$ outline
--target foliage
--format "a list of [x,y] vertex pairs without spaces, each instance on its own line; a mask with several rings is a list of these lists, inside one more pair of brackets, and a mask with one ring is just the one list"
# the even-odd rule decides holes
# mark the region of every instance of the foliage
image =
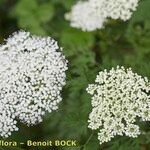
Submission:
[[[63,100],[59,107],[59,110],[45,116],[43,123],[37,125],[33,127],[27,127],[21,123],[19,125],[21,129],[13,134],[8,140],[14,140],[24,142],[28,139],[36,140],[73,139],[78,141],[79,147],[60,147],[52,148],[57,150],[66,149],[75,150],[79,149],[88,150],[150,150],[150,129],[149,122],[140,124],[140,126],[147,135],[142,135],[135,139],[131,139],[126,137],[117,137],[110,142],[100,146],[97,137],[97,132],[92,133],[92,131],[87,128],[87,123],[88,115],[91,110],[90,98],[85,90],[89,83],[93,83],[94,80],[99,71],[105,68],[111,69],[110,68],[117,65],[123,65],[126,67],[132,67],[134,71],[144,76],[148,76],[150,78],[150,31],[150,15],[149,17],[150,4],[150,0],[141,0],[138,9],[130,20],[126,22],[116,21],[109,21],[106,25],[104,29],[91,32],[83,32],[80,30],[71,28],[68,22],[64,18],[64,14],[71,9],[71,6],[78,1],[76,0],[4,0],[0,0],[0,42],[2,43],[4,38],[8,37],[10,33],[21,28],[29,31],[32,33],[39,35],[47,35],[52,37],[59,41],[59,45],[63,47],[63,52],[69,61],[69,69],[67,73],[67,83],[63,91]],[[23,150],[33,150],[33,148],[24,146],[20,146],[20,148],[0,148],[0,149]],[[45,149],[40,147],[35,150]]]

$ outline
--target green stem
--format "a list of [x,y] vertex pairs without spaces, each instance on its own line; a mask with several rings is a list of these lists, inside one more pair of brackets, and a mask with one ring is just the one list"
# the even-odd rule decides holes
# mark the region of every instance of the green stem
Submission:
[[[84,150],[86,145],[89,143],[94,134],[94,131],[93,131],[85,143],[85,144],[80,147],[80,149],[81,150],[81,149]],[[84,149],[82,149],[82,148],[83,148]]]

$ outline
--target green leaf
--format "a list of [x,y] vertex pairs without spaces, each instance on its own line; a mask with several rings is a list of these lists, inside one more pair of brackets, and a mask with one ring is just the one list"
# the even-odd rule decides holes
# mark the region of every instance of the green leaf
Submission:
[[127,38],[135,47],[137,49],[147,52],[149,51],[150,41],[150,18],[149,11],[150,1],[148,0],[143,0],[145,1],[140,1],[140,4],[137,10],[134,14],[132,18],[129,23],[129,24],[127,31],[127,35],[126,33]]
[[92,34],[93,33],[83,32],[79,30],[73,29],[66,29],[68,30],[64,30],[61,34],[61,38],[60,41],[61,43],[65,48],[66,55],[69,56],[76,54],[79,54],[79,52],[83,52],[84,54],[85,50],[87,50],[91,51],[90,50],[92,49],[92,45],[94,41],[94,38]]
[[46,22],[52,19],[52,18],[54,14],[54,8],[52,4],[50,3],[45,3],[41,5],[38,7],[38,8],[37,12],[36,12],[38,20],[41,22]]
[[29,1],[31,0],[21,0],[20,2],[19,0],[15,8],[15,14],[18,18],[18,23],[21,28],[28,29],[31,33],[35,33],[41,35],[46,35],[45,28],[44,30],[44,25],[49,21],[51,20],[54,14],[54,9],[53,5],[49,2],[43,3],[41,5],[35,0]]

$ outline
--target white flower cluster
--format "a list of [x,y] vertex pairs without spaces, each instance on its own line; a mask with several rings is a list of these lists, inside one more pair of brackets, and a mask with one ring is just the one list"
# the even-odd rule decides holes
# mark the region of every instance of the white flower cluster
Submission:
[[100,140],[100,144],[107,142],[117,135],[123,136],[124,135],[135,138],[140,134],[139,126],[135,124],[137,119],[139,118],[143,121],[150,121],[150,94],[149,96],[150,88],[150,83],[146,77],[142,77],[137,74],[132,72],[131,68],[127,69],[118,66],[117,69],[113,68],[109,71],[105,70],[100,72],[95,81],[95,84],[90,84],[87,89],[87,92],[92,95],[92,99],[91,103],[93,108],[91,114],[90,112],[88,123],[89,123],[88,127],[94,130],[99,129],[98,138]]
[[57,42],[50,37],[46,38],[35,36],[31,36],[29,32],[20,31],[15,33],[10,37],[6,40],[6,44],[0,46],[0,136],[7,137],[12,133],[10,132],[18,130],[16,126],[16,118],[25,123],[31,125],[38,123],[42,121],[42,116],[47,112],[51,112],[58,109],[58,104],[62,99],[60,93],[62,88],[65,84],[65,80],[66,76],[65,72],[67,69],[67,61],[59,49]]
[[85,1],[80,1],[75,5],[72,8],[71,12],[66,15],[66,19],[70,20],[71,22],[71,26],[73,27],[80,28],[84,31],[92,31],[94,30],[103,28],[105,22],[107,22],[108,18],[116,19],[120,19],[124,21],[125,21],[131,18],[133,11],[135,11],[138,5],[139,0],[89,0]]
[[89,0],[92,6],[96,9],[98,13],[105,17],[109,17],[113,19],[120,19],[124,21],[125,21],[131,18],[133,11],[135,11],[138,5],[139,0]]
[[104,21],[105,23],[105,18],[101,16],[97,13],[95,12],[95,8],[91,6],[91,4],[90,3],[85,1],[86,2],[79,1],[77,4],[72,7],[72,11],[70,13],[66,14],[66,19],[71,21],[71,26],[76,28],[80,28],[84,31],[92,31],[96,29],[102,28],[103,26]]

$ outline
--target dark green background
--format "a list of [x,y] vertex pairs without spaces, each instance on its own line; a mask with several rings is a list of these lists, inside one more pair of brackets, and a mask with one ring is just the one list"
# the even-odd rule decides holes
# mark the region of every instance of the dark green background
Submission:
[[130,20],[126,22],[115,20],[109,20],[104,29],[91,32],[82,32],[81,30],[70,28],[69,23],[64,18],[64,14],[70,10],[72,5],[76,3],[76,0],[0,0],[0,44],[12,33],[20,29],[24,29],[34,34],[39,35],[50,36],[57,40],[60,46],[64,48],[64,53],[69,61],[69,69],[67,72],[67,84],[63,90],[63,100],[59,106],[59,110],[45,116],[43,123],[37,125],[33,127],[28,127],[21,123],[17,123],[20,128],[19,132],[14,132],[11,137],[5,140],[12,140],[24,142],[29,139],[34,140],[50,140],[61,139],[65,140],[70,139],[74,139],[78,141],[79,147],[74,147],[41,148],[34,148],[23,146],[20,148],[12,148],[0,147],[1,150],[51,150],[96,150],[150,150],[150,122],[139,123],[141,130],[146,132],[146,135],[142,135],[135,139],[126,137],[116,137],[110,142],[100,146],[97,137],[97,131],[93,132],[87,128],[87,123],[88,115],[91,110],[90,97],[85,90],[89,83],[93,83],[98,72],[105,68],[109,69],[113,66],[120,65],[127,67],[132,67],[135,72],[144,76],[150,77],[150,0],[140,0],[139,7]]

